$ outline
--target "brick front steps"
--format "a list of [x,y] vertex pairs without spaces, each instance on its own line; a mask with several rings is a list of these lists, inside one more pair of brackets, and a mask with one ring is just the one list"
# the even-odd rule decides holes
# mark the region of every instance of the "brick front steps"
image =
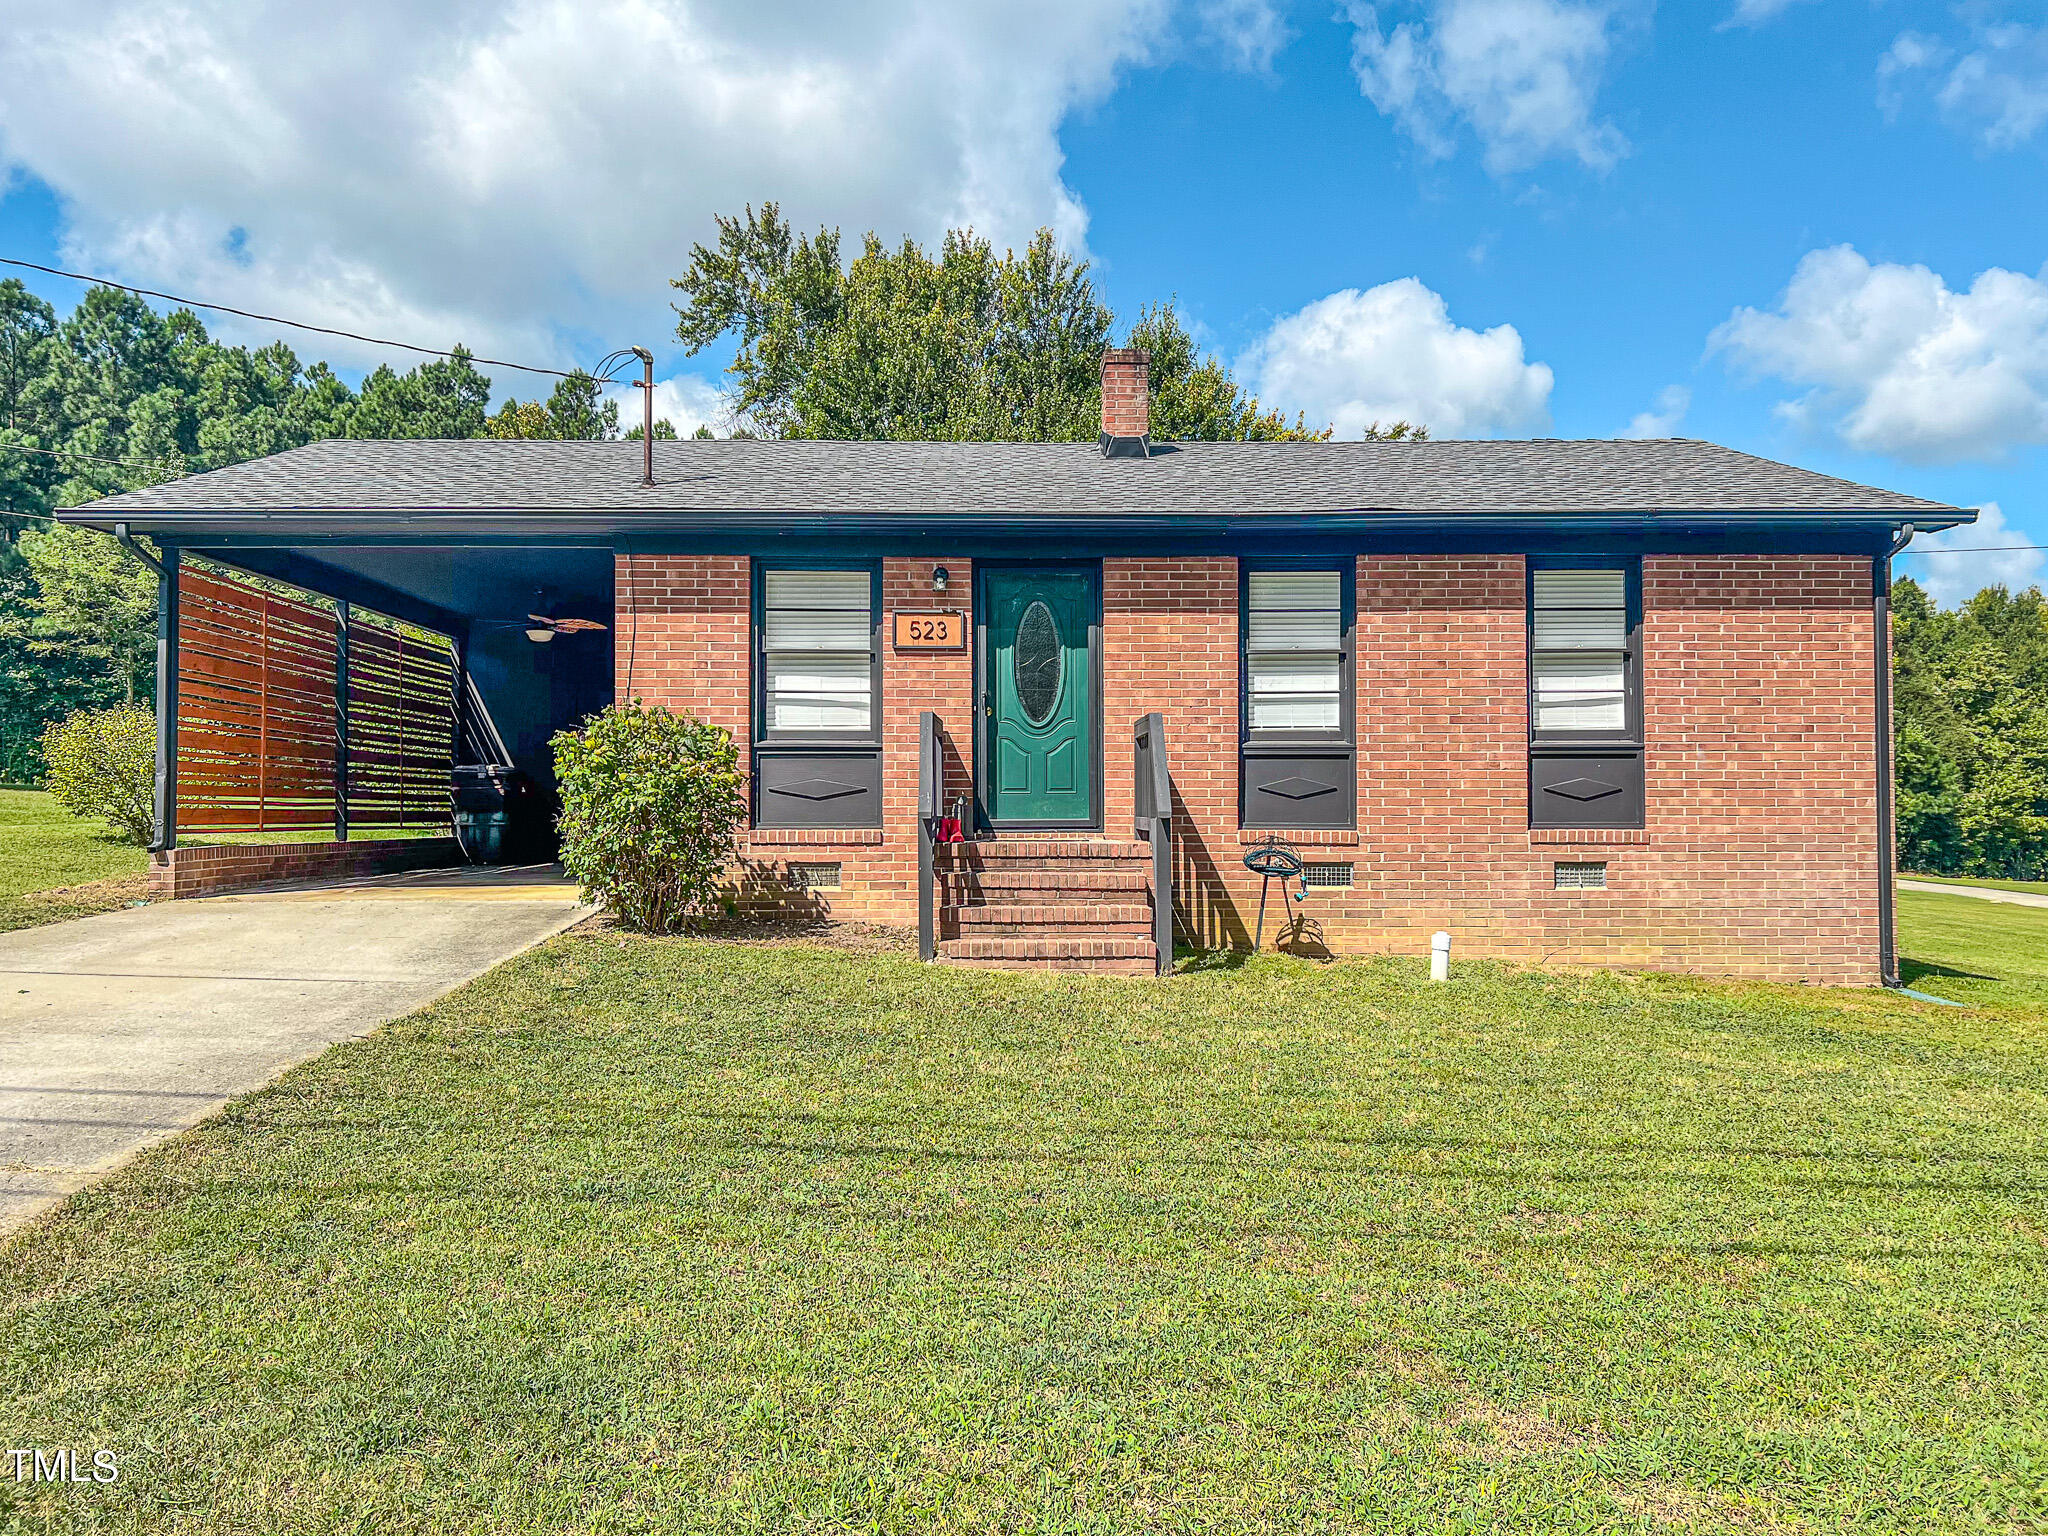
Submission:
[[935,851],[940,900],[937,960],[946,964],[1014,969],[1084,970],[1152,974],[1157,960],[1150,895],[1150,849],[1145,843],[1086,837],[1019,837],[940,846]]

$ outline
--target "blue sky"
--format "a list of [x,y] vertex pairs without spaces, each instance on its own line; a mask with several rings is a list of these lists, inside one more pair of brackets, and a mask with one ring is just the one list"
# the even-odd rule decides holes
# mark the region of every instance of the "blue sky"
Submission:
[[[1874,0],[1420,0],[1289,5],[1280,0],[993,0],[970,6],[891,0],[691,6],[667,0],[498,0],[317,9],[253,0],[35,6],[2,0],[0,252],[346,327],[549,363],[588,362],[614,345],[660,339],[665,408],[682,421],[717,416],[718,357],[684,358],[671,343],[666,284],[715,214],[772,196],[799,222],[930,238],[960,220],[1012,242],[1047,222],[1088,255],[1121,315],[1168,294],[1267,401],[1353,433],[1374,417],[1410,414],[1446,435],[1697,435],[1853,478],[1994,510],[1950,545],[2048,543],[2048,19],[2037,4]],[[2028,585],[2045,567],[2037,551],[1912,559],[1950,601],[1988,579]],[[376,359],[305,337],[294,345],[353,371]],[[68,307],[75,284],[33,284]]]

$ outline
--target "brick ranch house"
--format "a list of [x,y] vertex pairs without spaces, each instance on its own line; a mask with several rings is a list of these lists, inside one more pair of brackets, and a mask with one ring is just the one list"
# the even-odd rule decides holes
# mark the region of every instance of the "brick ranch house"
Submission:
[[[659,442],[645,485],[641,444],[468,441],[331,441],[96,503],[64,516],[163,548],[160,879],[177,894],[240,879],[446,855],[364,832],[391,813],[445,816],[445,760],[491,749],[546,787],[549,734],[618,697],[687,710],[730,730],[751,767],[752,816],[733,876],[743,901],[925,926],[928,952],[956,961],[1151,970],[1165,929],[1205,947],[1251,942],[1262,890],[1244,855],[1275,833],[1307,863],[1263,926],[1290,948],[1421,953],[1443,928],[1461,953],[1854,984],[1891,977],[1887,579],[1904,536],[1969,522],[1975,514],[1691,441],[1160,443],[1148,439],[1146,356],[1106,354],[1101,443]],[[321,690],[403,630],[447,637],[444,662],[402,664],[417,724],[402,751],[355,747],[357,683]],[[179,826],[325,826],[334,841],[252,851],[177,847]],[[296,763],[248,777],[257,735],[299,742]],[[410,786],[366,807],[362,779],[403,759]],[[533,634],[531,612],[607,626]],[[419,696],[460,701],[438,737]],[[295,608],[279,581],[318,595]]]

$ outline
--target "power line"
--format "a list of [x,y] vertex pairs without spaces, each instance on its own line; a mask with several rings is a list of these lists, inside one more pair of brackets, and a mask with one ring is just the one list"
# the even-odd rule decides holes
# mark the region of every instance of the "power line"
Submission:
[[20,444],[0,442],[0,452],[16,452],[87,461],[153,471],[162,469],[174,459],[183,462],[186,456],[179,454],[154,461],[130,461],[70,451],[39,448]]
[[[440,358],[455,358],[458,353],[279,317],[220,304],[210,303],[121,283],[95,275],[78,273],[15,258],[0,257],[0,263],[115,289],[192,308],[226,313],[249,319]],[[577,377],[581,370],[569,371],[465,354],[475,364],[564,378]]]

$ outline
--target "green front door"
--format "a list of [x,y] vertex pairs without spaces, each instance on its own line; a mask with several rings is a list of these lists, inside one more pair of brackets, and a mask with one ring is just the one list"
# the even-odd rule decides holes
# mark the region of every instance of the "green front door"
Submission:
[[984,577],[986,774],[984,789],[988,817],[994,825],[1045,824],[1092,826],[1095,817],[1096,705],[1090,641],[1097,603],[1094,571],[1070,569],[989,570]]

